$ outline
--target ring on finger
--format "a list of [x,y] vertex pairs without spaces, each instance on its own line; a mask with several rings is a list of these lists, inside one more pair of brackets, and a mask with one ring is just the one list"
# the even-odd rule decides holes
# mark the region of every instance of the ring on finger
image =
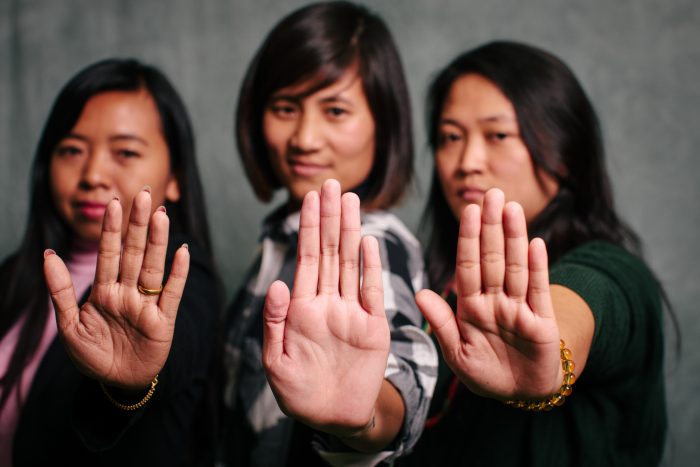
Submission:
[[159,288],[155,289],[149,289],[144,287],[140,284],[137,284],[137,288],[138,290],[141,294],[151,296],[156,295],[160,295],[163,289],[163,288],[162,284]]

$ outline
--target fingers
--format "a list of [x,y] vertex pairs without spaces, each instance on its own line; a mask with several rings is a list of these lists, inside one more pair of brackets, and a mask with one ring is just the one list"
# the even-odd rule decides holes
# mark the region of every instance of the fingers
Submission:
[[461,219],[457,250],[456,273],[457,286],[460,296],[474,296],[480,294],[482,290],[481,277],[480,248],[481,216],[480,206],[474,204],[470,204],[463,210]]
[[270,287],[266,296],[264,312],[263,345],[262,354],[264,367],[269,368],[281,357],[284,351],[284,339],[286,320],[290,302],[290,295],[287,286],[281,281],[275,281]]
[[169,219],[163,206],[160,206],[151,217],[150,227],[148,237],[148,242],[140,273],[138,280],[138,284],[147,289],[159,289],[162,284],[164,273],[164,265],[167,252],[169,225]]
[[544,318],[554,318],[554,312],[551,298],[548,269],[548,258],[545,243],[541,238],[535,238],[530,242],[529,253],[529,271],[528,302],[535,315]]
[[525,302],[527,298],[528,280],[528,248],[529,248],[526,223],[524,213],[522,207],[517,203],[511,202],[505,205],[503,213],[503,226],[505,238],[505,284],[507,293],[510,298],[520,302]]
[[361,294],[363,308],[368,311],[371,315],[380,316],[384,316],[384,300],[382,270],[378,244],[376,238],[368,236],[363,238],[361,243],[362,249],[363,266],[362,269],[363,274]]
[[148,226],[151,210],[151,204],[150,187],[146,187],[136,195],[133,201],[130,214],[128,227],[122,253],[120,273],[120,279],[122,284],[128,287],[135,287],[140,274],[148,232]]
[[448,357],[452,354],[452,350],[458,348],[460,344],[460,335],[453,311],[447,303],[438,295],[430,290],[424,289],[416,294],[416,302],[437,338],[444,355]]
[[356,194],[352,193],[345,193],[341,199],[341,226],[340,249],[340,293],[343,298],[350,300],[358,300],[360,271],[360,264],[359,255],[361,235],[360,202]]
[[122,208],[119,200],[115,198],[108,203],[102,225],[102,231],[99,243],[99,251],[97,259],[95,279],[94,286],[109,285],[114,283],[118,280],[121,251],[122,223]]
[[183,244],[176,252],[173,261],[170,274],[161,294],[158,300],[158,305],[162,313],[169,321],[174,322],[184,289],[189,269],[190,257],[187,244]]
[[321,242],[319,272],[318,290],[320,294],[337,294],[339,282],[339,253],[341,206],[341,195],[340,184],[335,180],[329,179],[322,185],[320,209],[320,226],[321,230],[320,237]]
[[504,199],[504,193],[498,189],[489,189],[484,197],[481,232],[481,265],[482,285],[484,293],[499,293],[503,289],[505,266],[503,223],[502,225]]
[[52,250],[46,250],[44,254],[44,273],[48,290],[54,305],[56,313],[57,327],[62,334],[69,333],[76,325],[79,319],[79,311],[70,274],[61,258]]
[[304,198],[300,215],[300,225],[297,252],[297,264],[294,283],[293,294],[294,298],[304,298],[316,296],[318,288],[320,235],[320,205],[319,194],[311,190]]

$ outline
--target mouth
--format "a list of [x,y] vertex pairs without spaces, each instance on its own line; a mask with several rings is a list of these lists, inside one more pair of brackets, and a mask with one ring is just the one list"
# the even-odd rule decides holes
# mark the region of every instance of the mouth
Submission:
[[462,188],[457,191],[457,196],[461,199],[468,202],[475,203],[481,202],[486,191],[476,188],[472,187],[468,187],[466,188]]
[[86,201],[82,202],[77,202],[73,203],[74,207],[83,218],[90,221],[101,221],[104,216],[106,210],[107,204],[98,202],[91,202]]
[[293,160],[289,159],[288,163],[291,170],[295,175],[305,177],[310,177],[318,175],[326,171],[330,168],[329,164],[316,163],[307,161]]

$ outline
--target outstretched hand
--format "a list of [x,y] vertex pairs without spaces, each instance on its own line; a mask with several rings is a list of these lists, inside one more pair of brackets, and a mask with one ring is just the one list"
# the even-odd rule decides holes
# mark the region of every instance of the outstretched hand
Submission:
[[[165,364],[172,341],[177,310],[187,277],[189,265],[189,253],[185,245],[177,250],[168,280],[161,293],[157,293],[162,284],[168,239],[169,220],[164,209],[159,209],[151,216],[151,195],[145,190],[137,194],[133,202],[125,242],[122,250],[122,207],[118,200],[112,200],[107,206],[101,235],[94,283],[86,303],[78,307],[70,275],[63,261],[49,249],[45,254],[44,270],[47,284],[56,311],[58,331],[71,358],[83,373],[104,383],[130,390],[141,390],[149,385]],[[140,292],[138,285],[147,292]]]
[[384,310],[381,263],[376,239],[372,237],[361,238],[359,200],[355,194],[347,193],[341,197],[339,182],[333,180],[325,181],[320,195],[313,191],[306,195],[301,210],[297,265],[292,296],[286,285],[279,280],[271,285],[265,302],[263,360],[270,385],[283,412],[317,429],[340,436],[347,436],[360,431],[370,423],[384,377],[390,343],[389,329]]
[[513,201],[504,205],[504,193],[497,189],[491,189],[485,195],[482,212],[478,204],[467,205],[462,214],[457,251],[455,281],[457,296],[456,314],[438,294],[425,290],[420,292],[415,299],[436,335],[447,363],[462,382],[473,392],[483,396],[501,399],[535,399],[548,396],[558,391],[562,378],[559,354],[559,332],[550,294],[547,253],[544,242],[538,238],[528,241],[525,217],[521,206]]

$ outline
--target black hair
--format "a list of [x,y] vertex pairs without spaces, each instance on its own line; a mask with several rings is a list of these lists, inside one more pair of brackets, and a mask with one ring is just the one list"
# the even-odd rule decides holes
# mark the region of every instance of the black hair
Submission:
[[[639,254],[641,249],[638,235],[619,218],[614,208],[613,195],[605,164],[605,155],[598,118],[588,97],[569,67],[552,54],[531,46],[515,42],[499,41],[489,43],[460,55],[438,74],[429,88],[427,128],[430,148],[435,152],[439,143],[438,128],[444,102],[454,82],[460,77],[470,73],[482,76],[497,86],[513,105],[523,141],[529,152],[539,181],[543,172],[559,183],[559,190],[547,206],[528,225],[529,234],[543,238],[547,244],[550,261],[554,262],[566,252],[583,243],[595,239],[605,240]],[[439,181],[434,172],[429,200],[424,213],[424,223],[430,231],[426,254],[431,282],[434,286],[442,286],[453,273],[458,229],[458,222],[445,200]]]
[[62,89],[54,102],[40,137],[32,165],[30,185],[30,206],[26,230],[18,250],[4,261],[0,268],[0,338],[5,336],[22,314],[26,316],[17,343],[5,374],[0,379],[2,390],[0,409],[5,405],[14,387],[19,383],[24,368],[36,351],[43,333],[48,311],[47,302],[48,293],[43,274],[43,251],[49,247],[61,255],[66,255],[74,235],[55,209],[50,190],[50,161],[56,146],[72,129],[90,98],[101,93],[111,91],[147,91],[154,100],[160,117],[161,129],[169,151],[171,169],[179,184],[180,198],[177,203],[166,202],[166,208],[171,221],[171,233],[182,233],[193,239],[211,256],[212,251],[203,193],[195,158],[195,144],[193,130],[185,107],[179,95],[164,74],[155,67],[143,64],[133,59],[107,59],[88,66],[72,78]]
[[362,203],[364,208],[388,208],[399,201],[413,176],[413,142],[410,104],[406,82],[397,48],[384,22],[364,7],[349,2],[339,1],[312,4],[297,10],[282,19],[269,34],[253,59],[246,73],[240,93],[236,115],[236,132],[238,148],[249,180],[258,198],[266,202],[270,200],[274,191],[283,185],[274,174],[263,135],[263,114],[271,96],[280,89],[305,82],[311,82],[303,95],[309,95],[336,82],[347,70],[356,67],[375,123],[376,139],[374,165],[367,179],[362,184]]

